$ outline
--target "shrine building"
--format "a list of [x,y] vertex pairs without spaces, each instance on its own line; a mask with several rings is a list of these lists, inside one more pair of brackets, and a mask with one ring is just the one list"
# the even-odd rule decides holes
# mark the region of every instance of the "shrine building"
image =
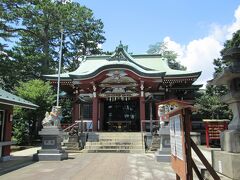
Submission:
[[4,90],[0,88],[0,161],[10,160],[10,153],[11,151],[10,146],[14,143],[11,141],[12,135],[13,115],[13,107],[16,106],[28,109],[37,109],[39,106],[32,103],[23,99]]
[[[194,94],[202,85],[193,85],[202,72],[196,72],[177,70],[171,69],[168,65],[167,60],[158,54],[148,55],[150,54],[136,55],[127,52],[127,47],[120,44],[112,55],[97,55],[83,56],[79,67],[76,71],[61,74],[60,85],[60,89],[72,97],[73,101],[72,108],[72,122],[79,120],[92,120],[92,127],[93,131],[131,131],[136,132],[141,130],[141,122],[152,119],[157,121],[157,104],[162,101],[172,99],[184,100],[192,104],[194,99]],[[45,78],[50,81],[52,85],[57,86],[57,82],[58,74],[52,75],[45,75]]]

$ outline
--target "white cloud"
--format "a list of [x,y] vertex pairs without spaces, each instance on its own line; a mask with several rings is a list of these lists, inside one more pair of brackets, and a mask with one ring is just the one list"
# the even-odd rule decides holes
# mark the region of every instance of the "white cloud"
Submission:
[[209,35],[205,37],[190,41],[187,45],[182,45],[176,42],[169,37],[165,37],[163,41],[167,44],[168,49],[175,51],[178,55],[177,61],[181,62],[185,66],[186,66],[189,71],[202,71],[202,74],[196,83],[204,84],[205,85],[208,80],[212,79],[214,70],[213,60],[220,57],[220,52],[223,47],[223,42],[231,38],[233,33],[240,29],[240,5],[236,10],[234,16],[235,20],[232,24],[228,25],[221,25],[213,24],[210,26]]
[[230,39],[231,38],[233,33],[240,29],[240,6],[238,6],[238,7],[235,11],[234,18],[235,16],[235,22],[229,26],[227,32],[228,30],[228,33],[226,37],[228,39]]

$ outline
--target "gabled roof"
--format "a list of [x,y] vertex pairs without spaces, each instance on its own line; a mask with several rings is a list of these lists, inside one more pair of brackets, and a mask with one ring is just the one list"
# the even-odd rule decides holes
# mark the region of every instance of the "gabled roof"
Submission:
[[[140,76],[147,77],[154,77],[158,78],[165,77],[191,77],[198,78],[202,72],[195,72],[178,70],[174,70],[169,67],[166,59],[165,59],[160,55],[146,55],[148,54],[140,55],[134,55],[130,54],[126,51],[126,47],[120,44],[112,55],[99,55],[86,56],[82,57],[81,63],[78,69],[72,72],[66,73],[61,74],[61,79],[85,79],[93,77],[105,70],[116,69],[127,69],[132,71]],[[57,79],[57,74],[53,75],[44,75],[45,78],[50,79]]]
[[14,106],[19,106],[25,108],[31,109],[35,109],[39,107],[39,106],[32,103],[26,100],[25,100],[22,98],[12,94],[0,88],[0,104],[4,104]]

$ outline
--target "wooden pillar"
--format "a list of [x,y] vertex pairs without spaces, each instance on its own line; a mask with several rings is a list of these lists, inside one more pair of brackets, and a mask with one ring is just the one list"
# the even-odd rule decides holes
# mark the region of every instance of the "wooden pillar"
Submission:
[[150,102],[149,105],[150,119],[150,131],[152,134],[153,130],[153,123],[152,119],[153,121],[152,107],[152,102]]
[[[4,136],[4,141],[11,141],[12,125],[12,109],[9,109],[5,111],[5,121]],[[8,146],[3,146],[2,152],[2,156],[10,156],[11,148],[10,150],[10,145]]]
[[77,93],[73,99],[72,107],[73,105],[72,114],[72,123],[76,122],[75,121],[80,119],[79,114],[80,113],[79,108],[80,104],[78,104],[77,100],[78,102],[78,95]]
[[145,120],[145,98],[144,97],[140,97],[140,120],[142,129],[140,130],[145,131],[145,122],[142,121]]
[[144,84],[143,86],[144,82],[142,81],[141,80],[141,84],[140,89],[141,89],[140,100],[140,119],[141,127],[141,131],[145,131],[145,123],[143,122],[145,119],[145,103],[144,90],[143,92],[144,88]]
[[208,122],[205,122],[205,130],[206,144],[207,148],[209,148],[209,131]]
[[97,131],[98,129],[98,107],[99,109],[98,104],[98,99],[96,91],[96,87],[94,83],[93,84],[93,99],[92,104],[93,102],[92,107],[92,119],[93,127],[93,131]]
[[92,107],[93,107],[92,111],[92,115],[93,127],[93,131],[97,131],[98,129],[98,98],[96,97],[93,98],[93,103]]

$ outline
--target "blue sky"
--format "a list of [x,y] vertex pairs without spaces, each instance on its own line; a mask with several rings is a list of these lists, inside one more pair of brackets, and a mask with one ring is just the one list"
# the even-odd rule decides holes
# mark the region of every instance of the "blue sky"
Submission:
[[239,3],[239,1],[233,0],[202,0],[200,1],[188,0],[122,0],[78,0],[79,3],[84,5],[93,10],[95,17],[102,19],[104,25],[105,35],[107,39],[103,46],[103,49],[108,50],[114,50],[116,45],[121,39],[124,44],[129,44],[129,50],[135,53],[143,53],[147,50],[149,45],[159,41],[163,41],[164,37],[169,36],[180,44],[185,44],[192,40],[206,36],[208,34],[210,26],[214,23],[219,24],[231,24],[234,20],[233,14]]
[[178,56],[177,60],[187,67],[188,71],[202,71],[202,74],[196,83],[204,84],[211,79],[214,71],[214,67],[212,63],[214,58],[220,57],[219,51],[223,48],[223,44],[226,40],[231,38],[232,33],[240,28],[240,2],[236,0],[203,0],[199,1],[189,0],[123,0],[119,1],[115,0],[73,0],[93,10],[95,17],[103,20],[105,33],[106,41],[102,46],[103,50],[113,51],[118,44],[120,40],[125,44],[129,46],[129,52],[136,54],[141,54],[146,52],[150,44],[154,44],[157,42],[166,42],[168,49],[177,52]]

